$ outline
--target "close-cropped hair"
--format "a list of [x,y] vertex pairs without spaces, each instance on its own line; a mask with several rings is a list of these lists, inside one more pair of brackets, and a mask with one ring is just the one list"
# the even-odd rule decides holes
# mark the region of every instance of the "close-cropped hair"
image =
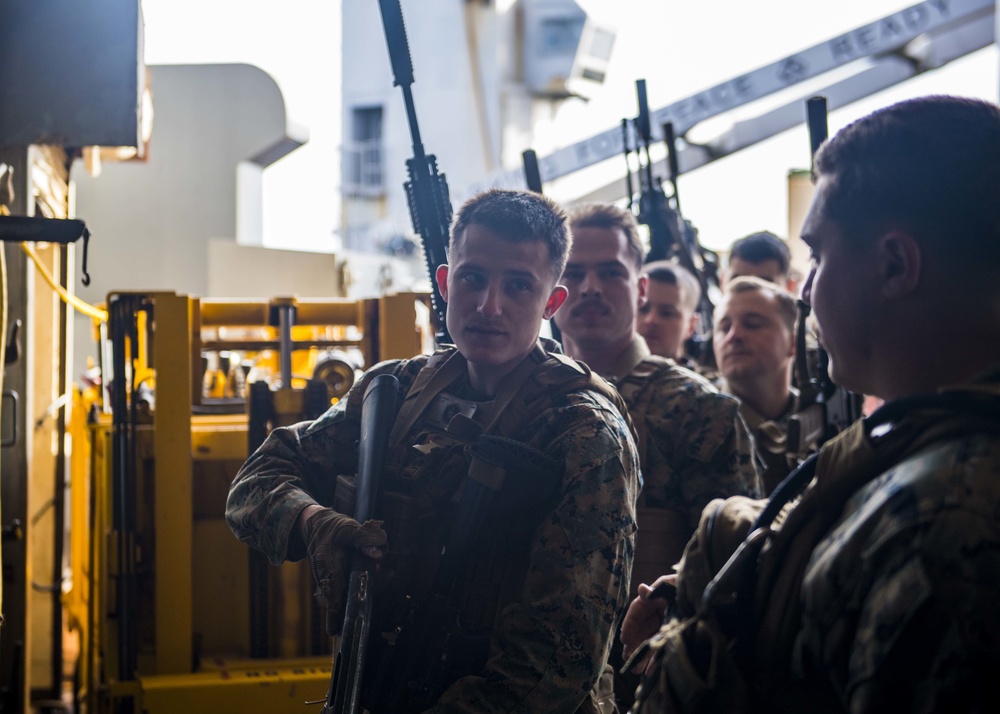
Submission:
[[789,272],[790,258],[790,252],[788,246],[776,235],[768,231],[763,231],[748,235],[735,241],[732,245],[730,250],[729,259],[738,258],[756,264],[771,260],[777,261],[781,275]]
[[645,254],[645,250],[639,236],[638,224],[634,215],[629,210],[620,208],[612,204],[600,203],[592,203],[578,206],[571,209],[569,217],[571,229],[585,228],[616,229],[621,230],[626,238],[628,247],[635,261],[635,266],[638,270],[642,265]]
[[[779,316],[793,335],[796,331],[796,325],[799,313],[796,299],[788,291],[773,283],[754,276],[739,276],[727,284],[725,296],[727,298],[732,295],[750,292],[759,292],[768,297],[773,297],[778,309]],[[718,314],[715,320],[718,321]]]
[[565,267],[571,244],[571,239],[565,211],[551,199],[535,192],[493,188],[480,193],[467,200],[459,209],[452,222],[449,245],[449,255],[462,238],[466,229],[473,224],[482,226],[513,242],[543,242],[548,249],[552,274],[557,281]]
[[866,241],[889,229],[905,230],[934,248],[941,259],[953,259],[965,267],[996,268],[1000,250],[1000,106],[981,100],[949,96],[930,96],[901,102],[875,112],[847,126],[821,147],[814,160],[814,180],[827,179],[823,216],[834,221],[847,236]]
[[666,260],[650,262],[643,266],[642,274],[647,276],[650,281],[655,281],[660,283],[678,286],[681,298],[681,306],[692,312],[696,310],[701,299],[701,287],[697,278],[688,270],[676,263]]

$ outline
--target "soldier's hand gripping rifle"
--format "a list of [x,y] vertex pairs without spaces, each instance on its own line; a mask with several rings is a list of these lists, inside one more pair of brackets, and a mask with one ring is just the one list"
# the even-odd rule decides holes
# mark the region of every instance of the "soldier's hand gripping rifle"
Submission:
[[650,153],[652,137],[645,79],[636,82],[639,115],[633,120],[622,120],[624,150],[626,162],[626,187],[630,210],[636,207],[630,157],[633,150],[633,136],[638,163],[638,207],[637,220],[648,227],[650,247],[644,262],[675,259],[698,280],[701,288],[701,297],[698,308],[700,327],[693,340],[693,350],[699,358],[711,355],[711,350],[704,347],[711,339],[713,305],[709,293],[709,284],[718,287],[718,258],[715,253],[706,249],[698,242],[695,229],[681,214],[677,180],[679,172],[673,124],[669,122],[662,127],[668,152],[669,179],[672,186],[672,196],[668,197],[664,192],[661,179],[654,175]]
[[[330,685],[322,714],[356,714],[361,711],[361,685],[366,663],[372,615],[372,591],[371,582],[374,572],[374,562],[359,552],[354,552],[352,557],[345,611],[339,646],[334,662]],[[359,446],[358,471],[354,519],[361,523],[370,519],[375,511],[381,473],[383,469],[391,430],[395,419],[398,382],[393,375],[377,375],[364,393]],[[327,629],[331,635],[335,633],[339,624],[327,621]]]
[[[799,298],[799,315],[796,336],[795,382],[800,391],[799,410],[789,418],[788,439],[788,449],[802,460],[826,441],[861,418],[863,397],[836,385],[831,379],[828,372],[828,353],[817,344],[815,364],[815,374],[812,368],[806,338],[808,318],[811,312],[811,306]],[[826,98],[814,97],[807,101],[807,114],[812,158],[828,136]]]
[[431,297],[433,311],[436,319],[436,343],[451,343],[446,324],[446,305],[438,288],[435,275],[437,267],[447,262],[447,249],[452,213],[447,183],[444,175],[438,172],[436,156],[425,153],[420,135],[411,88],[414,80],[412,63],[399,0],[378,0],[395,84],[402,90],[414,154],[407,162],[408,181],[404,185],[414,231],[420,236],[432,292]]

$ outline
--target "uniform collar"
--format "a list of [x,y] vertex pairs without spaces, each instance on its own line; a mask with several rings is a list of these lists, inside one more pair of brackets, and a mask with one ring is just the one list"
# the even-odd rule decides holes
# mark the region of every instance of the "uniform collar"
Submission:
[[617,384],[631,373],[640,362],[651,355],[651,353],[643,337],[636,334],[628,347],[613,365],[609,374],[604,376]]

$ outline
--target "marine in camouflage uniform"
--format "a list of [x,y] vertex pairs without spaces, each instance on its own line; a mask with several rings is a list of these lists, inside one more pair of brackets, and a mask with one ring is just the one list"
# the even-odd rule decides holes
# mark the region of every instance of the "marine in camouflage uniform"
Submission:
[[[1000,619],[996,611],[1000,591],[1000,365],[966,387],[944,390],[940,396],[893,401],[823,446],[815,463],[815,475],[802,494],[782,507],[763,546],[720,575],[721,567],[749,532],[767,502],[736,498],[710,504],[680,566],[676,611],[681,619],[667,623],[648,645],[656,658],[638,712],[782,712],[987,711],[1000,700]],[[716,595],[705,608],[709,581],[719,575]],[[735,590],[750,608],[742,611],[727,595]],[[752,562],[752,579],[738,573]],[[710,630],[725,639],[711,640]],[[701,662],[701,669],[684,663]]]
[[1000,704],[1000,541],[1000,368],[972,387],[992,402],[993,422],[976,424],[963,415],[935,414],[928,432],[943,431],[951,420],[950,436],[937,437],[853,493],[843,509],[844,517],[822,538],[810,557],[801,585],[801,629],[795,643],[791,669],[810,695],[826,690],[833,702],[853,712],[896,711],[984,711]]
[[[379,714],[412,712],[606,712],[597,684],[604,670],[616,625],[627,599],[634,542],[638,463],[631,426],[617,393],[585,367],[560,354],[549,354],[538,340],[540,323],[560,306],[566,290],[556,285],[569,246],[564,213],[548,199],[528,192],[493,189],[469,200],[455,216],[447,266],[439,267],[435,278],[448,305],[447,326],[458,347],[407,360],[382,363],[368,371],[346,397],[316,421],[274,430],[237,475],[230,492],[226,515],[233,533],[277,563],[309,556],[322,601],[335,605],[346,578],[334,564],[347,544],[383,561],[375,581],[373,624],[362,695],[365,707]],[[361,542],[341,540],[341,532],[380,531],[373,522],[360,525],[343,515],[353,500],[351,475],[356,469],[361,403],[366,386],[379,374],[396,375],[402,392],[378,495],[387,550],[373,555]],[[420,661],[448,662],[448,669],[424,691],[399,678],[399,667],[379,667],[403,647],[408,616],[424,617],[410,602],[422,603],[430,601],[453,617],[424,619],[450,656],[443,659],[430,641],[413,652]],[[464,496],[482,486],[481,478],[493,485],[488,509],[465,509]],[[468,553],[456,562],[457,547],[443,553],[443,544],[474,530]],[[437,577],[439,569],[457,573],[442,593]],[[386,690],[402,684],[401,701],[383,701]],[[474,511],[476,529],[460,529]]]
[[[637,467],[632,439],[612,392],[571,359],[547,355],[540,346],[529,356],[534,368],[499,419],[500,433],[533,449],[559,467],[556,472],[522,479],[510,472],[503,496],[508,501],[492,516],[487,539],[467,565],[452,601],[462,613],[465,629],[480,645],[463,664],[467,675],[447,689],[434,711],[446,712],[525,711],[574,711],[597,679],[610,647],[609,635],[626,600],[632,556]],[[410,360],[382,363],[368,372],[344,399],[317,421],[275,430],[242,469],[233,484],[226,514],[236,536],[266,554],[273,564],[305,557],[304,544],[292,529],[300,510],[311,504],[331,505],[332,475],[356,471],[361,396],[373,376],[387,373],[397,376],[404,396],[448,360],[462,357],[452,350]],[[448,432],[444,414],[457,408],[478,423],[489,417],[491,402],[469,391],[462,368],[392,448],[382,484],[383,500],[407,503],[387,524],[388,552],[382,571],[388,581],[376,597],[376,622],[394,619],[378,609],[403,595],[424,596],[444,536],[441,526],[454,520],[457,498],[468,472],[470,443]]]
[[[986,712],[1000,708],[1000,362],[1000,202],[1000,176],[995,159],[1000,153],[1000,106],[959,97],[924,97],[885,108],[848,126],[819,150],[815,162],[817,188],[801,234],[815,257],[802,297],[813,306],[834,381],[848,390],[884,398],[884,406],[835,437],[781,486],[769,504],[733,499],[709,505],[682,562],[677,585],[677,614],[646,645],[654,655],[641,712],[782,711],[895,712]],[[623,630],[647,621],[652,599],[632,603]],[[926,183],[928,175],[947,176],[947,191]],[[642,635],[638,626],[626,645],[633,648]],[[739,545],[739,555],[714,576]],[[805,486],[798,498],[791,484]]]
[[665,357],[654,355],[636,329],[637,308],[644,299],[646,280],[640,276],[643,251],[633,214],[609,204],[592,204],[577,208],[569,217],[575,240],[561,282],[568,288],[567,302],[555,317],[568,355],[585,362],[618,389],[628,408],[637,433],[643,484],[639,505],[639,532],[632,590],[672,570],[697,525],[702,509],[710,500],[735,495],[760,496],[760,483],[752,456],[752,443],[734,398],[719,393],[707,380]]
[[[667,358],[652,355],[644,339],[636,333],[636,314],[646,281],[640,277],[642,252],[633,215],[606,203],[580,207],[570,217],[575,242],[561,280],[569,292],[566,303],[556,317],[568,355],[585,362],[615,386],[623,397],[636,430],[643,484],[639,502],[635,565],[633,569],[631,593],[636,594],[640,583],[648,584],[673,569],[695,529],[703,507],[713,499],[733,495],[760,496],[760,483],[752,457],[752,444],[734,398],[720,394],[707,380]],[[627,706],[638,682],[627,675],[616,677],[615,693],[619,706]],[[612,660],[618,666],[621,662],[617,648]]]
[[[794,296],[775,284],[752,276],[741,276],[729,281],[727,289],[714,313],[713,352],[721,373],[715,384],[722,392],[740,398],[740,410],[753,436],[756,454],[763,466],[762,480],[765,494],[769,495],[800,461],[809,455],[804,446],[788,444],[789,419],[799,410],[799,392],[792,385],[792,375],[796,350],[796,327],[800,313]],[[767,234],[758,234],[770,239],[765,246],[778,239]]]
[[619,390],[635,426],[643,481],[638,510],[639,525],[632,591],[634,596],[639,583],[652,583],[657,577],[671,571],[696,527],[704,507],[714,499],[735,495],[760,496],[760,482],[753,464],[752,443],[740,413],[737,399],[719,393],[707,380],[667,359],[650,354],[642,338],[636,335],[630,346],[605,376]]

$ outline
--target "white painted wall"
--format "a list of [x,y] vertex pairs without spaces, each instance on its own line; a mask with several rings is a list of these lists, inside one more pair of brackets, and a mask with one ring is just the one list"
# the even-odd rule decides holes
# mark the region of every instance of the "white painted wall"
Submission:
[[[259,244],[260,187],[262,169],[306,141],[302,131],[287,124],[283,96],[272,78],[260,69],[247,64],[157,66],[150,67],[155,119],[146,162],[104,163],[100,176],[90,177],[76,161],[72,175],[76,188],[76,214],[87,223],[92,235],[88,260],[91,286],[78,286],[77,293],[88,302],[102,302],[110,291],[143,290],[168,290],[195,295],[208,294],[208,243],[211,238],[237,239],[239,213],[247,242]],[[75,354],[80,365],[95,352],[87,319],[77,315]],[[238,207],[237,196],[241,191],[248,200]]]

